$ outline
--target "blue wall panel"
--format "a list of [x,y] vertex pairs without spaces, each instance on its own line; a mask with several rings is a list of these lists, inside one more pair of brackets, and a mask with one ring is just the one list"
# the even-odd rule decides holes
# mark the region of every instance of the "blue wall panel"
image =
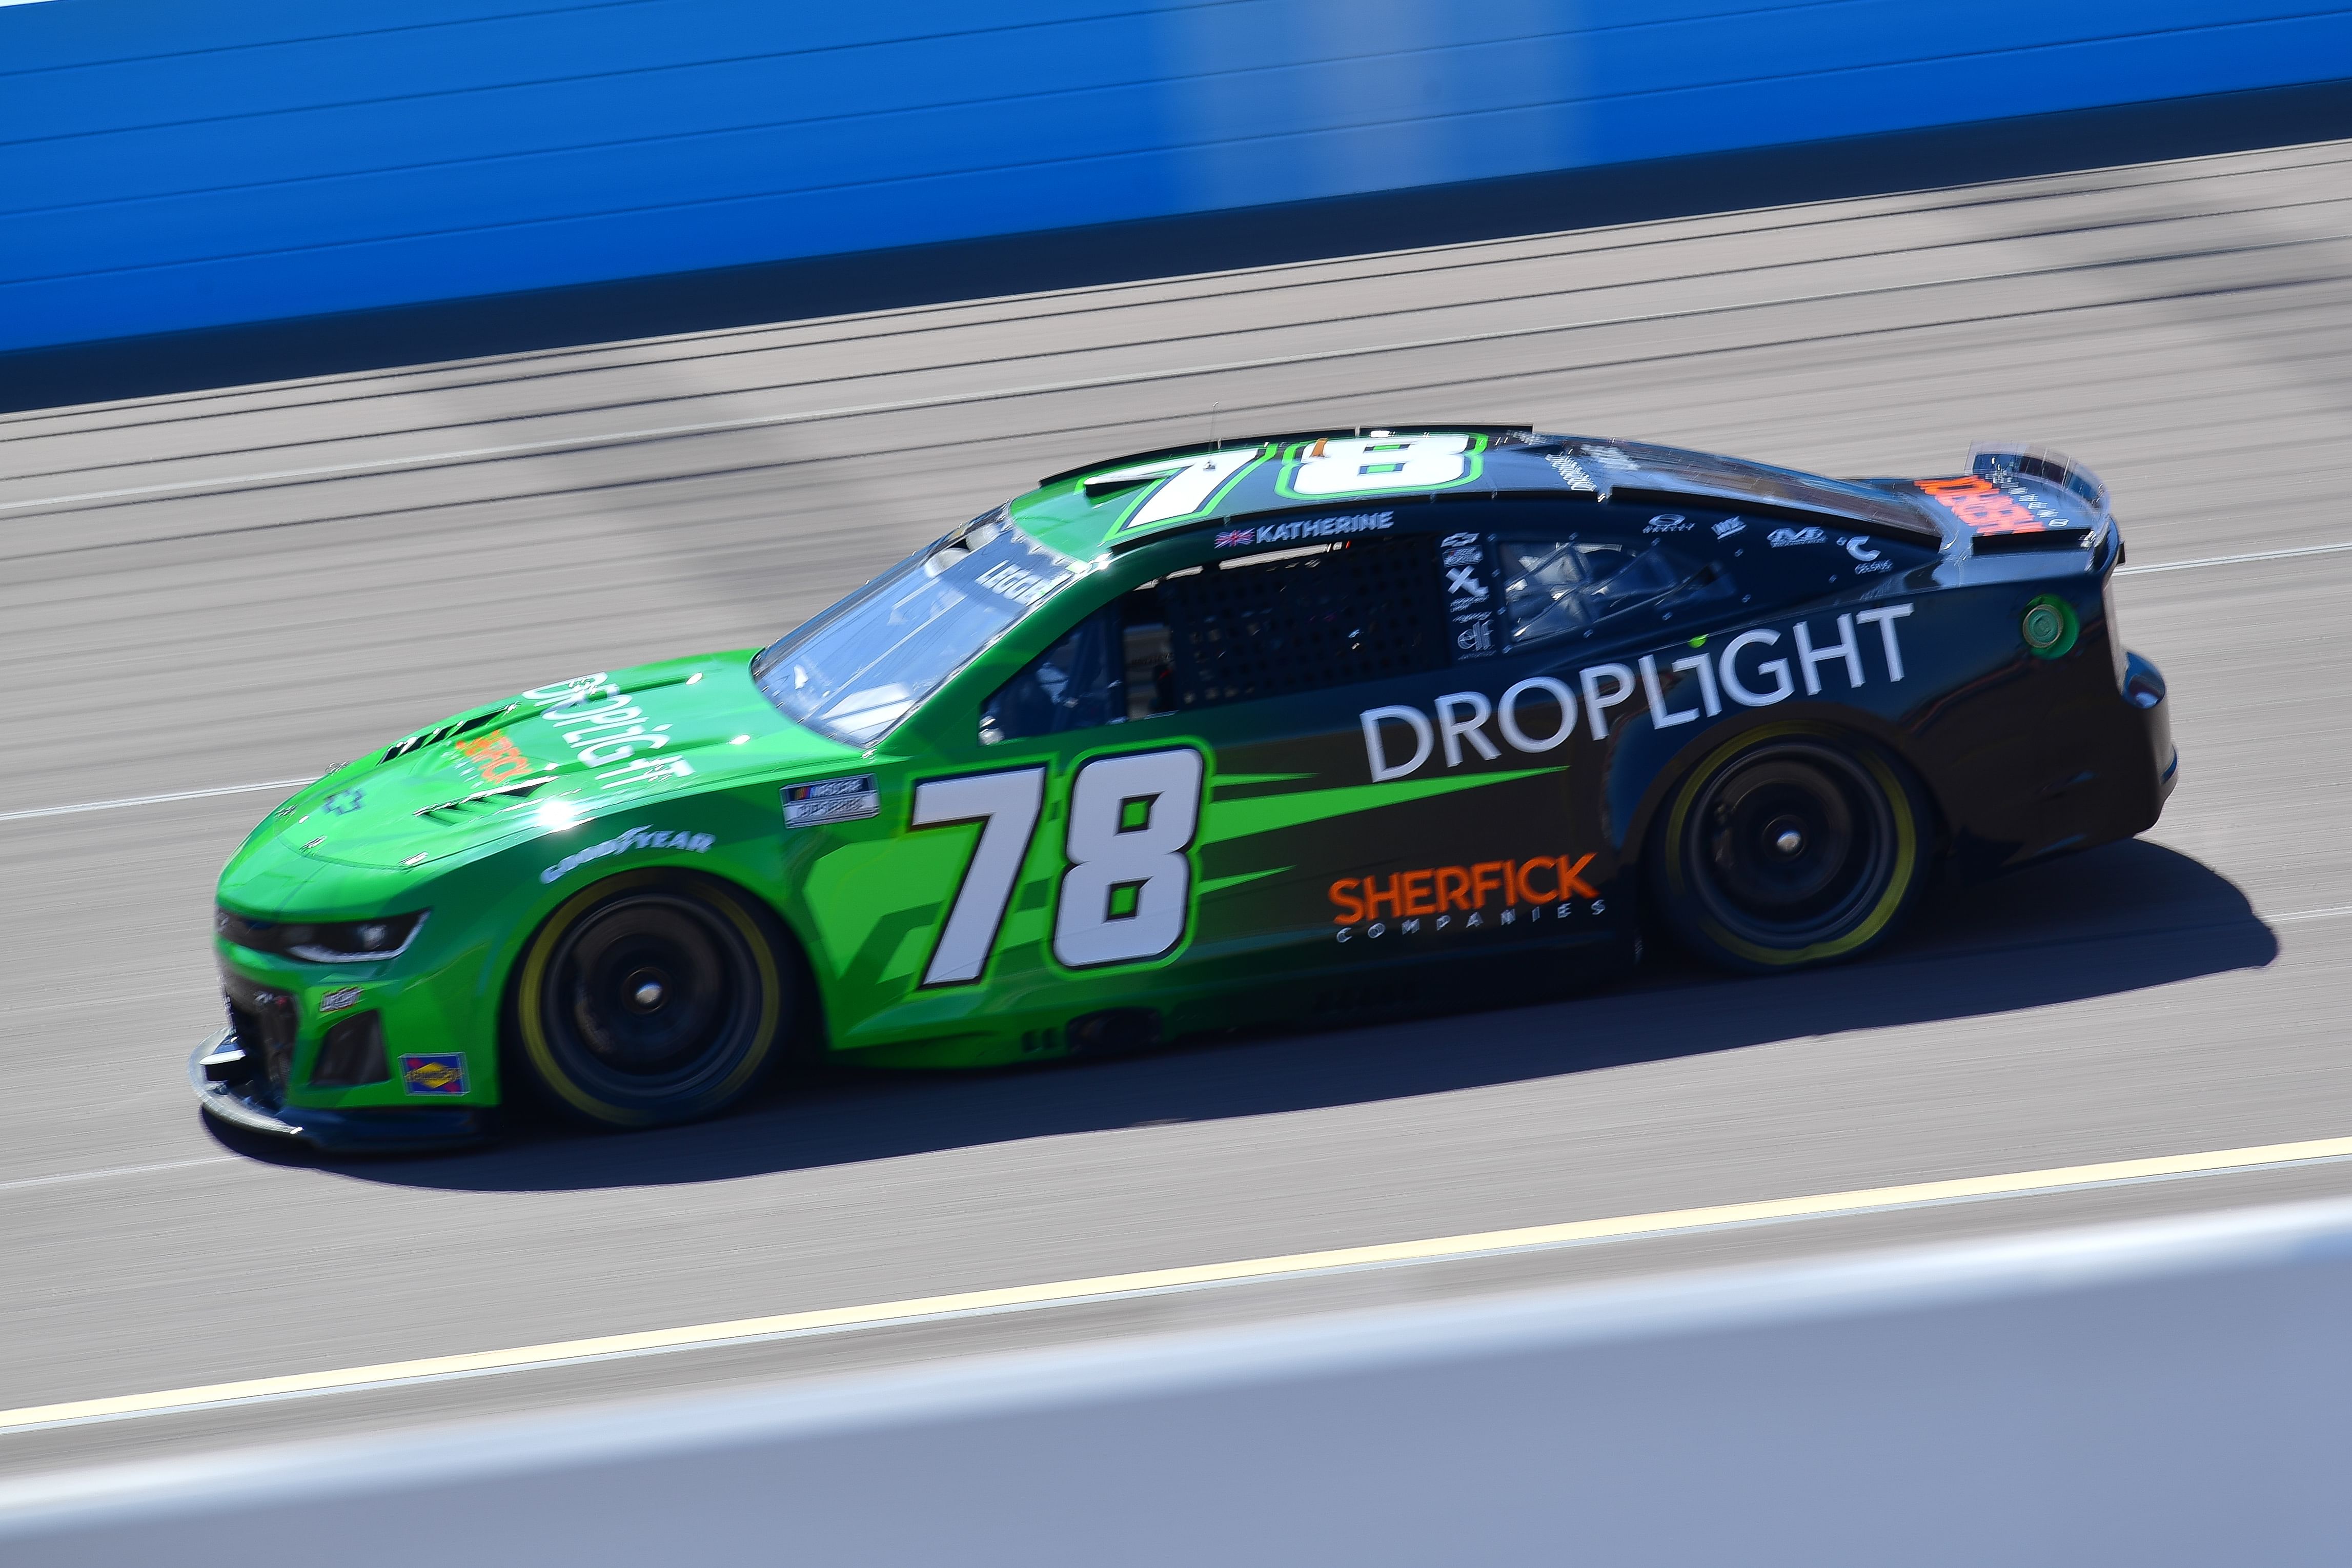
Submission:
[[1493,0],[1479,8],[1414,0],[1010,0],[983,10],[926,0],[868,7],[729,0],[383,0],[363,13],[286,0],[53,0],[0,9],[0,350],[1040,230],[2352,77],[2352,6],[2254,0]]

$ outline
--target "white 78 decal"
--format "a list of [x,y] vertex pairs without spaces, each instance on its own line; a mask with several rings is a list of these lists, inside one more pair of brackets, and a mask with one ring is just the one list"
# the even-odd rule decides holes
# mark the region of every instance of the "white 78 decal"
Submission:
[[1264,447],[1243,446],[1156,460],[1087,477],[1083,487],[1089,492],[1111,489],[1149,478],[1166,476],[1117,531],[1122,535],[1148,528],[1171,519],[1191,516],[1206,507],[1213,492],[1227,480],[1234,477],[1262,456]]
[[910,825],[922,828],[978,821],[982,825],[979,840],[923,979],[925,987],[977,981],[992,948],[1042,808],[1045,768],[1031,768],[922,782],[914,792]]
[[[1072,784],[1065,847],[1068,866],[1061,880],[1053,933],[1054,956],[1074,968],[1160,958],[1181,944],[1189,921],[1192,876],[1187,851],[1198,831],[1204,767],[1201,754],[1189,747],[1093,759],[1080,768]],[[978,821],[982,830],[921,983],[928,988],[979,980],[1010,903],[1041,811],[1045,769],[1038,767],[922,782],[916,789],[909,825],[918,829]]]

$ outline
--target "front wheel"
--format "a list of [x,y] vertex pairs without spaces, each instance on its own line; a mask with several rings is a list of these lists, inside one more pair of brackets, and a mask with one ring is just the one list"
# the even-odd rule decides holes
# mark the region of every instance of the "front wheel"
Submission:
[[1684,944],[1702,958],[1746,972],[1777,972],[1857,956],[1884,940],[1896,926],[1924,883],[1924,807],[1906,776],[1874,747],[1831,733],[1797,730],[1745,737],[1716,752],[1679,789],[1668,811],[1654,866],[1655,895]]
[[545,1098],[575,1119],[609,1126],[641,1127],[688,1121],[718,1113],[747,1094],[778,1056],[778,1033],[793,1015],[772,921],[736,891],[705,880],[647,870],[610,878],[570,899],[552,915],[528,949],[517,980],[514,1009],[523,1062]]

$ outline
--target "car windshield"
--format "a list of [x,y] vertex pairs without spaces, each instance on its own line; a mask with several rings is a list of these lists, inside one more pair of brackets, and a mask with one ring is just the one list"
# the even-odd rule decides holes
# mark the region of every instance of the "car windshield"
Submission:
[[880,738],[982,650],[1085,570],[1082,565],[1047,549],[1013,527],[1001,507],[908,559],[767,648],[754,660],[751,673],[761,690],[787,716],[846,744],[866,746]]

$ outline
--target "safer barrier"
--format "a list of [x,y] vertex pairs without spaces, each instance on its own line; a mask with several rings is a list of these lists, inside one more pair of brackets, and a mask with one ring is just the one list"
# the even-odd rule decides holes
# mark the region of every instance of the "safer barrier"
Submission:
[[394,0],[358,8],[277,0],[47,0],[0,7],[0,351],[1042,231],[2293,84],[2352,75],[2352,9],[2281,0],[1506,0],[1470,8],[1433,0],[1010,0],[984,8],[925,0],[885,6],[776,5],[759,0]]
[[2342,1505],[2341,1414],[2352,1397],[2352,1204],[2335,1202],[1280,1324],[376,1438],[105,1469],[0,1484],[0,1559],[17,1568],[156,1563],[223,1568],[288,1552],[350,1566],[697,1563],[1256,1565],[1559,1563],[1980,1568],[1984,1564],[2338,1564],[2352,1557],[2352,1521]]

